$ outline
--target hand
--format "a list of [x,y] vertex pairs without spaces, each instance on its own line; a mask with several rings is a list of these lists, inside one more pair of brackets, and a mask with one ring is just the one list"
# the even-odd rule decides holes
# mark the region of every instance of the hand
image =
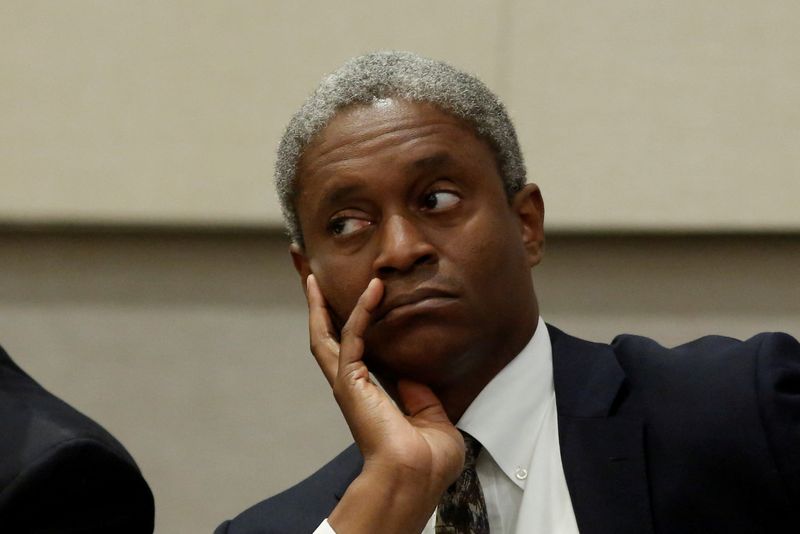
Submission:
[[385,393],[372,382],[363,358],[365,348],[363,335],[383,294],[383,283],[374,278],[360,297],[342,330],[339,342],[324,298],[314,276],[310,275],[307,280],[311,350],[333,390],[334,396],[364,458],[364,467],[328,520],[337,532],[403,532],[420,531],[432,513],[442,493],[460,474],[464,460],[464,442],[459,432],[449,420],[440,401],[426,385],[401,379],[396,385],[398,401],[406,411],[404,415]]

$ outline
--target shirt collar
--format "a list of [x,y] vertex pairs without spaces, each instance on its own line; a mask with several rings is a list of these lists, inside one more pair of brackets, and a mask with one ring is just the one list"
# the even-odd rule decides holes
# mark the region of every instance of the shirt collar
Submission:
[[504,473],[518,486],[524,490],[526,479],[523,469],[527,469],[538,439],[547,408],[554,395],[551,342],[545,323],[540,316],[534,335],[522,351],[492,379],[473,401],[459,420],[456,426],[470,434],[478,440]]

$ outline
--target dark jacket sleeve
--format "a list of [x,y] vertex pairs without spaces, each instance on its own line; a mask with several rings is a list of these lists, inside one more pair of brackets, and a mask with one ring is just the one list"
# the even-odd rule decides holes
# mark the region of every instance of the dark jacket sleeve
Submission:
[[74,438],[54,444],[24,468],[0,494],[0,532],[47,532],[92,534],[96,533],[149,534],[153,532],[154,505],[151,492],[136,466],[105,443],[91,438]]
[[762,418],[769,446],[778,471],[791,501],[797,503],[800,498],[800,343],[792,337],[786,334],[763,335],[758,355],[757,375],[756,379]]

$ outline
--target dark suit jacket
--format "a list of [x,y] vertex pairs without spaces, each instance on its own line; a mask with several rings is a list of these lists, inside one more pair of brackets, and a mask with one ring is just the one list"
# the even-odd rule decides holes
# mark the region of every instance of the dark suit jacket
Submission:
[[[786,334],[762,334],[745,341],[710,336],[669,350],[646,338],[621,335],[609,345],[586,342],[548,326],[552,342],[560,446],[565,476],[581,534],[800,533],[800,344]],[[362,466],[362,459],[353,445],[316,473],[296,486],[258,504],[217,528],[216,534],[294,533],[312,532],[330,512]]]
[[14,363],[4,350],[0,347],[0,532],[11,534],[42,533],[98,534],[102,533],[149,534],[153,532],[154,511],[153,496],[134,461],[121,444],[100,426],[45,390]]

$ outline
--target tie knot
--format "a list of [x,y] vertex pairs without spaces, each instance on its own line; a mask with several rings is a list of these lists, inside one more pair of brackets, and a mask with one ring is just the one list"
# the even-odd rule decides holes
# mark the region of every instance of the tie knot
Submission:
[[467,432],[461,431],[465,444],[465,462],[464,469],[474,469],[475,467],[477,457],[482,447],[481,443]]

